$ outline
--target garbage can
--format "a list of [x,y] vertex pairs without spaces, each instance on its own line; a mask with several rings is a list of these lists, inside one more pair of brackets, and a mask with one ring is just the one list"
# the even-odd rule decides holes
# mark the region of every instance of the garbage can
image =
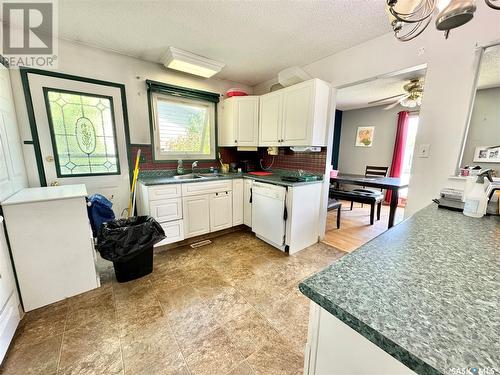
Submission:
[[97,237],[97,249],[103,258],[113,262],[116,277],[118,282],[124,282],[136,279],[152,272],[153,266],[153,245],[165,238],[164,231],[158,222],[151,217],[147,216],[139,216],[126,219],[122,219],[114,220],[103,223],[99,229]]

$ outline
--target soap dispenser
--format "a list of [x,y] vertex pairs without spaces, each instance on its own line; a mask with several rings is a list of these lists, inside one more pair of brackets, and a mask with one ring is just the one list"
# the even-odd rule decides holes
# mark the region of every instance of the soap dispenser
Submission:
[[181,175],[185,173],[184,172],[183,162],[180,158],[178,161],[177,172],[177,174]]
[[465,202],[463,214],[470,217],[481,218],[486,212],[488,202],[488,198],[485,190],[484,181],[485,177],[491,182],[493,181],[492,176],[492,169],[488,169],[481,172],[477,177],[476,182],[471,190],[465,198]]

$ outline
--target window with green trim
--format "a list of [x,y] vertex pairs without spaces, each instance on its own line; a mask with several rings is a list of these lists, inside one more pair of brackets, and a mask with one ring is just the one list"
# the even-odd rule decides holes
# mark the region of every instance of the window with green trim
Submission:
[[57,173],[58,177],[72,177],[81,176],[119,174],[120,168],[118,155],[112,98],[104,96],[45,88],[44,91]]
[[156,160],[197,159],[215,159],[215,103],[200,99],[180,97],[158,93],[151,93],[153,131],[154,155]]

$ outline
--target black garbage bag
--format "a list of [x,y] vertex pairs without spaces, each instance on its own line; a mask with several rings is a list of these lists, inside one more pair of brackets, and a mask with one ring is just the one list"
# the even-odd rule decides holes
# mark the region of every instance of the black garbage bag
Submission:
[[98,231],[96,248],[104,259],[114,262],[125,262],[142,252],[151,248],[157,243],[165,238],[164,230],[156,220],[148,216],[138,216],[130,218],[113,220],[103,223]]

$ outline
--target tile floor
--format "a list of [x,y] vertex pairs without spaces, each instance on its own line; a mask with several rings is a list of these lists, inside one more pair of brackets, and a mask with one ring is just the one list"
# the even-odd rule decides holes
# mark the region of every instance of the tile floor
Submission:
[[93,374],[147,374],[221,374],[243,375],[248,374],[301,374],[303,366],[303,346],[306,340],[308,317],[308,299],[297,290],[298,282],[346,254],[324,244],[317,244],[292,256],[288,256],[257,239],[249,232],[240,231],[214,239],[212,244],[196,249],[187,247],[160,252],[155,255],[155,269],[151,275],[128,283],[120,284],[115,281],[112,268],[102,274],[102,287],[47,307],[30,312],[23,319],[0,373],[5,374]]

